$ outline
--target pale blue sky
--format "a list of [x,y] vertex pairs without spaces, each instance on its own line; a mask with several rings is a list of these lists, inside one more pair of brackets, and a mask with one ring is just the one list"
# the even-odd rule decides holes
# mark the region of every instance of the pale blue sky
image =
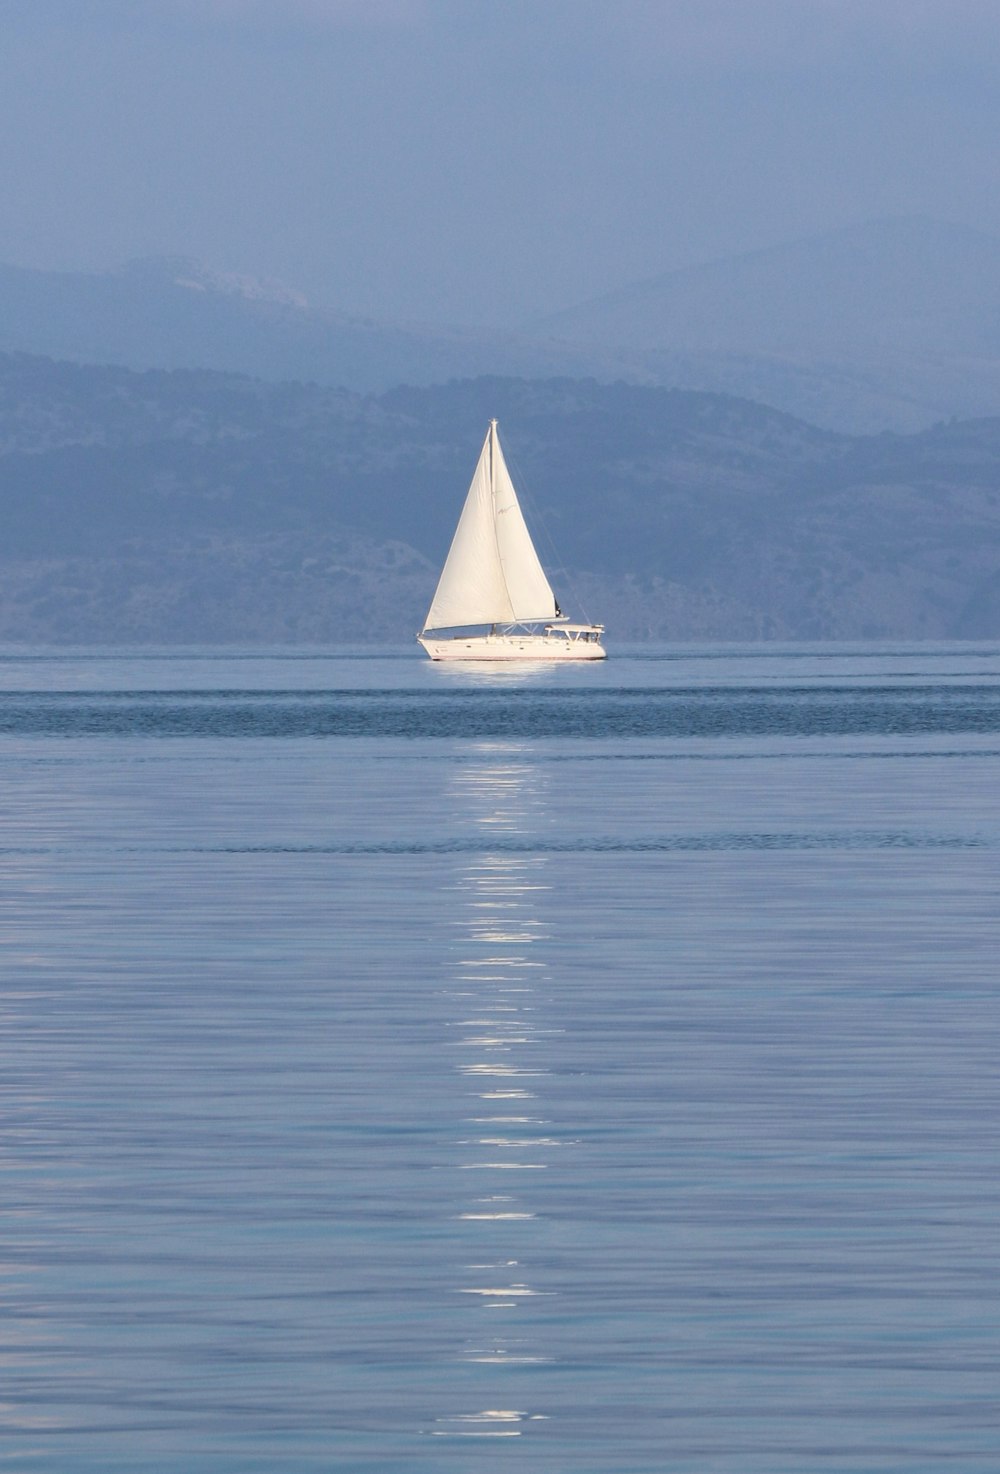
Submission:
[[381,318],[509,325],[676,266],[882,215],[926,213],[1000,234],[1000,9],[993,0],[514,0],[0,0],[0,260],[49,268],[106,267],[138,255],[184,252],[219,269],[279,277],[321,305]]

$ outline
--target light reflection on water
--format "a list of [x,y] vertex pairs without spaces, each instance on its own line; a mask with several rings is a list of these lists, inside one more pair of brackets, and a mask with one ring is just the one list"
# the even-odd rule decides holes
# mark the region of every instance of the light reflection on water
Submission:
[[[454,965],[454,982],[475,981],[474,994],[460,988],[455,995],[464,1016],[471,1001],[476,1016],[456,1018],[452,1025],[464,1035],[456,1044],[465,1055],[454,1067],[460,1081],[493,1086],[500,1080],[530,1079],[533,1088],[502,1091],[486,1087],[460,1097],[455,1104],[475,1112],[457,1117],[460,1170],[477,1173],[477,1187],[501,1187],[515,1174],[546,1171],[560,1142],[545,1133],[543,1080],[550,1070],[549,1041],[561,1030],[537,1021],[550,985],[545,957],[546,858],[484,853],[459,865],[453,887],[463,957]],[[493,1191],[460,1202],[456,1218],[470,1230],[464,1254],[477,1257],[485,1247],[491,1257],[458,1264],[457,1292],[472,1301],[471,1324],[463,1329],[456,1357],[477,1367],[495,1367],[508,1382],[510,1369],[551,1364],[538,1341],[545,1328],[536,1322],[533,1336],[518,1334],[520,1317],[495,1321],[495,1312],[521,1311],[525,1303],[554,1295],[531,1266],[539,1219],[527,1186],[516,1193]],[[515,835],[544,824],[545,775],[528,760],[523,744],[474,743],[469,764],[456,772],[450,786],[458,826]],[[542,1412],[441,1411],[434,1434],[462,1438],[522,1436],[544,1418]],[[531,1114],[510,1114],[510,1101],[531,1101]],[[490,1400],[502,1404],[507,1390],[501,1380]]]

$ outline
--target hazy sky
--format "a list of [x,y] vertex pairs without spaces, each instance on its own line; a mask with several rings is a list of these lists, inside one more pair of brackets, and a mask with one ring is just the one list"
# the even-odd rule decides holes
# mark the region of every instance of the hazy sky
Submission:
[[219,269],[279,277],[321,305],[382,318],[509,325],[676,266],[880,215],[926,213],[1000,233],[1000,7],[995,0],[0,0],[0,180],[0,260],[52,268],[108,267],[137,255],[188,253]]

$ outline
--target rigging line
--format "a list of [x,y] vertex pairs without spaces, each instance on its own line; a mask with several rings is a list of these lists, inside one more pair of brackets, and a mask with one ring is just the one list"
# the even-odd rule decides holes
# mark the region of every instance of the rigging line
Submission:
[[514,473],[514,481],[519,497],[529,510],[532,524],[540,530],[549,560],[549,566],[558,571],[559,577],[564,580],[570,595],[570,601],[580,612],[580,618],[586,623],[593,623],[580,595],[572,575],[560,557],[538,502],[530,490],[521,465],[511,447],[509,438],[505,431],[505,455]]

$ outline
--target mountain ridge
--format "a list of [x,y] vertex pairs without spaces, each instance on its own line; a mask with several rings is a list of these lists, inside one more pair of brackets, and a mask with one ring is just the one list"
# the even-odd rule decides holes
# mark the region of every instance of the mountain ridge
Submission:
[[943,424],[915,435],[850,436],[819,428],[746,399],[593,380],[482,378],[366,396],[319,385],[275,384],[203,370],[146,371],[55,363],[24,355],[0,355],[0,638],[18,642],[380,641],[412,638],[431,598],[489,417],[498,416],[508,459],[563,607],[606,622],[613,639],[974,638],[1000,636],[1000,418]]
[[[1000,309],[1000,240],[982,231],[921,216],[901,216],[862,222],[651,276],[525,324],[525,331],[551,333],[555,327],[563,340],[579,341],[586,336],[605,345],[645,350],[672,348],[719,352],[811,351],[817,355],[848,345],[942,347],[939,337],[932,344],[920,337],[919,327],[942,319],[951,330],[972,331],[970,339],[954,339],[948,346],[955,350],[982,347],[969,316],[986,303]],[[890,344],[882,342],[888,321],[896,335]],[[831,337],[831,324],[841,331]]]
[[[989,415],[1000,409],[1000,243],[979,232],[916,218],[876,222],[655,277],[534,322],[532,334],[388,323],[313,308],[296,290],[246,274],[219,272],[184,257],[150,258],[107,273],[50,273],[0,265],[0,350],[135,368],[208,368],[271,380],[313,382],[372,395],[406,383],[422,386],[492,373],[534,379],[561,376],[731,394],[766,403],[826,428],[860,435],[883,429],[912,432],[949,416]],[[617,320],[609,304],[624,304],[626,321]]]

